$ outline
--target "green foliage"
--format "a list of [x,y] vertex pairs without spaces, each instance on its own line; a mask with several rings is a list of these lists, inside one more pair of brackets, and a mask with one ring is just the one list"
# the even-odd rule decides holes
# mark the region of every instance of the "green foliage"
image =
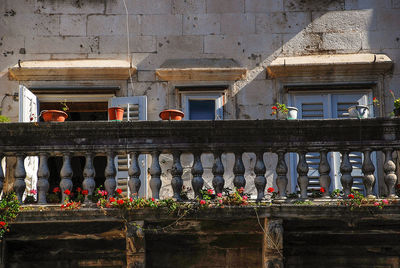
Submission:
[[20,205],[16,196],[15,193],[11,193],[7,194],[4,194],[3,198],[0,201],[0,238],[4,237],[4,232],[9,231],[9,223],[13,221],[17,216],[20,209]]
[[6,117],[8,116],[0,115],[0,123],[6,123],[11,121],[10,118]]

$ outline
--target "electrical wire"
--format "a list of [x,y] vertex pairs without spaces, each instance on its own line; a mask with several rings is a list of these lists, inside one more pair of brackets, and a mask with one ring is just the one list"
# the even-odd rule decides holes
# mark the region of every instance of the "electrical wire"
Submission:
[[134,91],[132,75],[131,70],[132,64],[132,60],[130,52],[130,42],[129,25],[129,15],[127,6],[125,0],[122,0],[125,8],[126,14],[126,22],[127,40],[127,54],[130,65],[129,69],[128,69],[130,81],[131,86],[132,90],[132,96],[134,92]]

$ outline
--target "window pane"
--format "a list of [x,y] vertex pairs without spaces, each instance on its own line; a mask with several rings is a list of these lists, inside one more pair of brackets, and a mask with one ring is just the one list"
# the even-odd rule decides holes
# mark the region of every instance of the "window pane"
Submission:
[[189,100],[189,119],[192,120],[214,120],[215,118],[215,100]]

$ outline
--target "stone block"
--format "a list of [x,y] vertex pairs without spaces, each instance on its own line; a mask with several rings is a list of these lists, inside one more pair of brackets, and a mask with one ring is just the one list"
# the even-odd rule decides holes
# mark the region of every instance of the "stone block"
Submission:
[[377,51],[375,50],[392,49],[396,49],[400,48],[400,30],[396,30],[398,31],[374,31],[361,33],[362,45],[362,49],[372,50]]
[[[127,39],[126,35],[121,35],[119,36],[101,36],[99,39],[99,51],[102,53],[127,53]],[[154,36],[130,36],[130,52],[156,52],[156,40]]]
[[232,35],[243,34],[250,34],[255,33],[255,15],[253,14],[222,14],[221,17],[221,33],[224,34]]
[[140,33],[144,35],[182,35],[182,15],[143,15],[139,21],[140,27]]
[[272,12],[274,13],[260,14],[256,14],[256,33],[297,33],[308,27],[311,21],[311,12]]
[[34,12],[36,7],[36,4],[37,0],[3,0],[1,1],[0,2],[0,7],[1,15],[9,15],[14,13],[17,15],[26,14],[30,14]]
[[338,12],[334,11],[325,13],[326,12],[313,12],[313,21],[311,27],[313,32],[355,32],[370,31],[376,29],[376,17],[373,10],[355,10],[353,11],[344,11]]
[[207,13],[243,13],[244,11],[244,0],[207,0],[206,5],[206,9]]
[[345,9],[348,10],[352,10],[359,9],[357,10],[368,9],[375,9],[373,10],[391,8],[391,1],[393,0],[345,0]]
[[303,1],[295,0],[283,0],[284,2],[284,10],[289,11],[321,11],[340,10],[344,10],[345,6],[345,0],[317,0],[319,1],[313,0],[301,0]]
[[286,56],[307,54],[319,52],[322,45],[322,34],[315,33],[311,33],[304,31],[297,34],[283,34],[283,42],[282,53]]
[[91,14],[95,14],[104,13],[105,9],[105,1],[99,1],[65,0],[61,1],[47,0],[36,1],[35,8],[35,13],[50,14]]
[[233,54],[243,53],[245,49],[245,45],[243,36],[237,35],[232,35],[228,36],[222,35],[217,35],[213,36],[204,36],[204,53],[214,53],[226,55],[230,55],[231,58]]
[[59,15],[37,14],[30,13],[32,14],[17,14],[14,16],[5,16],[1,18],[1,23],[5,30],[1,29],[1,35],[5,35],[16,36],[20,35],[29,36],[47,36],[52,35],[59,36],[60,30],[60,20]]
[[220,25],[221,15],[219,14],[203,14],[197,15],[183,15],[183,35],[213,35],[220,34],[221,24]]
[[360,33],[324,33],[322,37],[322,49],[325,50],[339,50],[349,52],[356,52],[360,50],[361,50],[361,37]]
[[60,18],[60,35],[65,36],[86,36],[86,27],[87,17],[84,15],[61,15]]
[[97,53],[99,48],[99,41],[97,37],[59,37],[54,36],[50,37],[32,37],[26,40],[26,49],[27,53]]
[[175,14],[201,14],[206,12],[206,4],[205,0],[172,0],[172,13]]
[[393,10],[385,9],[381,9],[383,10],[378,10],[376,11],[377,15],[377,31],[395,31],[399,30],[400,20],[400,13],[399,11],[394,9]]
[[245,0],[245,12],[260,13],[268,12],[283,11],[283,0]]
[[137,74],[138,76],[138,81],[141,82],[146,82],[150,81],[152,82],[156,81],[155,72],[153,71],[145,71],[139,70]]
[[203,52],[203,36],[161,36],[157,38],[157,53],[159,54],[171,56],[172,55],[181,55],[186,52],[190,54],[201,53]]
[[253,35],[248,35],[245,42],[246,48],[246,52],[251,53],[263,52],[267,52],[274,51],[278,49],[282,46],[281,35],[275,34],[251,34]]
[[[128,12],[130,14],[171,14],[171,0],[128,0],[130,1],[125,1],[127,6]],[[122,0],[107,0],[106,14],[126,14],[125,7]]]
[[[398,49],[386,49],[381,52],[385,54],[395,63],[400,62],[400,50]],[[393,74],[396,75],[400,75],[400,67],[398,64],[394,64],[393,70]]]
[[[126,15],[89,15],[87,23],[87,35],[96,35],[100,36],[105,35],[126,35]],[[139,32],[138,16],[134,15],[129,15],[129,29],[130,35],[137,35]],[[105,24],[108,27],[104,27]]]
[[[237,103],[241,105],[247,105],[262,106],[266,106],[274,104],[272,101],[274,96],[274,92],[272,82],[269,80],[253,80],[245,85],[245,86],[241,88],[237,94]],[[258,114],[251,114],[251,118],[260,118]],[[265,111],[261,114],[261,118],[265,118],[266,118]]]

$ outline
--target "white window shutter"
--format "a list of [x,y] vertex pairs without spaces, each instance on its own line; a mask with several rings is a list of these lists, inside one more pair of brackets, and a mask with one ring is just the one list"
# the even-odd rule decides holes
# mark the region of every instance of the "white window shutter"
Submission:
[[[133,97],[116,97],[109,99],[108,106],[111,107],[119,107],[124,109],[123,121],[140,121],[147,120],[147,96],[135,96]],[[128,183],[129,177],[128,170],[130,166],[130,162],[131,160],[129,155],[117,155],[115,161],[117,164],[117,173],[116,177],[117,183],[117,188],[120,188],[123,192],[122,194],[125,196],[129,196],[130,192],[129,191]],[[141,179],[141,187],[139,193],[139,197],[147,197],[147,155],[140,155],[138,159],[141,170],[140,181]]]
[[[37,96],[32,93],[29,89],[22,85],[19,85],[19,122],[37,122],[39,114],[38,112],[39,108],[39,104]],[[37,156],[29,156],[24,159],[24,164],[26,172],[26,176],[25,180],[26,184],[26,190],[23,197],[25,197],[27,193],[31,190],[37,188],[37,173],[39,164],[39,160]]]
[[[336,118],[348,118],[347,108],[353,105],[368,105],[368,99],[372,97],[365,93],[337,94],[326,93],[322,94],[304,94],[299,93],[291,96],[291,100],[292,104],[299,109],[299,119],[313,119]],[[353,167],[352,175],[354,179],[353,184],[353,189],[364,191],[364,187],[362,181],[363,174],[361,169],[362,165],[363,157],[361,152],[350,152],[350,161]],[[309,189],[319,189],[319,174],[318,170],[319,164],[319,153],[308,153],[306,156],[306,160],[309,166]],[[331,171],[330,175],[332,180],[331,184],[332,188],[329,190],[338,189],[342,189],[340,181],[340,172],[341,154],[337,152],[335,153],[329,153],[328,158],[331,167]],[[294,178],[293,185],[297,185],[297,173],[296,169],[297,161],[297,155],[292,154],[291,161],[291,174],[296,174],[292,177]],[[376,165],[375,153],[372,157],[375,167]],[[373,116],[373,110],[370,106],[370,116]],[[377,182],[375,186],[375,191],[377,191]],[[292,186],[292,191],[296,190],[294,186]]]

